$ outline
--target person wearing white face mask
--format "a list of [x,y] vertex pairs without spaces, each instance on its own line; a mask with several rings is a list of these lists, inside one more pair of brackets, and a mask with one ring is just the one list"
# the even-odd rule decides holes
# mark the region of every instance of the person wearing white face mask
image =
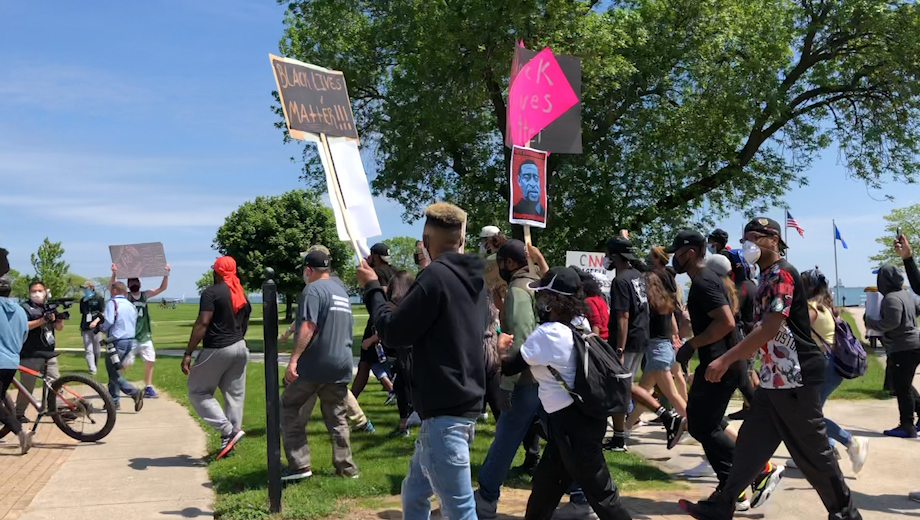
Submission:
[[739,432],[736,453],[728,478],[719,491],[706,500],[696,503],[681,501],[680,506],[693,518],[705,520],[726,520],[733,517],[737,495],[754,482],[755,502],[770,496],[778,483],[782,470],[763,480],[757,479],[763,465],[768,462],[781,442],[785,444],[796,464],[819,495],[831,518],[842,520],[858,520],[862,518],[855,505],[829,442],[822,410],[821,389],[826,370],[826,360],[812,334],[806,290],[798,271],[783,258],[786,246],[781,237],[781,226],[775,221],[760,216],[748,223],[744,230],[745,242],[743,252],[745,259],[760,266],[761,274],[755,305],[757,325],[745,338],[708,366],[704,377],[712,384],[719,383],[729,368],[737,361],[759,351],[761,359],[760,380],[749,414]]
[[[28,317],[28,327],[29,331],[21,352],[21,365],[38,372],[45,370],[48,376],[54,379],[60,377],[57,361],[52,357],[55,347],[55,331],[63,330],[63,321],[57,314],[45,312],[46,292],[46,286],[40,281],[33,281],[29,288],[30,300],[21,304]],[[17,399],[16,408],[16,414],[21,423],[31,422],[24,415],[29,402],[24,394]],[[21,371],[19,380],[30,394],[34,389],[36,377]]]

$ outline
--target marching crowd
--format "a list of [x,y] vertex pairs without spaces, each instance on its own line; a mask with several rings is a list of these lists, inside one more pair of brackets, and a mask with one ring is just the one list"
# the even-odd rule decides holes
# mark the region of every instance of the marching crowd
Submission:
[[[317,244],[302,255],[303,288],[294,323],[281,338],[295,337],[281,395],[283,444],[289,464],[282,479],[290,482],[313,476],[305,426],[317,401],[332,440],[335,475],[349,479],[360,476],[350,448],[350,431],[375,429],[356,401],[373,372],[398,408],[400,420],[395,435],[408,436],[412,425],[419,425],[414,451],[402,488],[403,516],[411,520],[429,518],[430,497],[436,494],[444,515],[454,520],[496,518],[501,488],[520,445],[527,454],[519,471],[533,475],[533,489],[525,513],[528,519],[630,519],[608,470],[603,450],[628,451],[629,434],[645,411],[653,412],[671,450],[686,432],[700,443],[719,484],[707,500],[679,504],[693,519],[720,520],[767,503],[786,470],[769,462],[781,441],[822,501],[831,519],[861,519],[839,466],[834,442],[842,444],[854,472],[860,472],[868,456],[868,440],[851,434],[823,414],[824,402],[845,378],[860,376],[860,346],[838,314],[825,276],[817,268],[800,273],[787,261],[779,223],[756,217],[744,227],[740,248],[730,248],[728,233],[717,229],[707,237],[691,229],[678,232],[670,244],[641,255],[624,232],[608,241],[604,267],[617,272],[606,295],[595,275],[573,267],[550,267],[537,247],[504,237],[494,225],[482,229],[479,254],[463,254],[466,213],[452,204],[438,203],[426,208],[424,232],[415,256],[419,275],[393,268],[386,244],[376,244],[355,272],[370,316],[362,341],[360,361],[353,378],[352,331],[354,320],[346,287],[333,271],[330,250]],[[244,338],[251,309],[230,256],[214,261],[214,284],[204,291],[182,364],[193,409],[222,436],[218,458],[226,456],[245,435],[241,428],[248,352]],[[166,277],[157,290],[141,292],[139,281],[117,282],[114,265],[107,304],[87,284],[80,307],[87,366],[94,374],[100,355],[100,330],[116,340],[105,359],[113,401],[124,392],[140,411],[144,398],[157,397],[152,383],[154,356],[147,302],[168,287]],[[919,305],[894,265],[879,270],[879,290],[885,295],[880,318],[867,324],[882,333],[900,413],[899,425],[885,435],[916,439],[920,397],[911,382],[920,361]],[[54,332],[62,327],[61,319],[41,311],[46,292],[41,282],[32,283],[28,302],[11,304],[9,278],[0,277],[0,382],[5,394],[19,364],[55,374]],[[495,436],[473,484],[469,451],[478,421],[489,408],[496,420]],[[609,353],[614,372],[627,381],[624,396],[594,395],[608,384],[589,371]],[[30,441],[20,403],[12,410],[0,405],[0,421],[20,437],[24,454]],[[905,237],[894,241],[914,291],[920,290],[920,273]],[[118,369],[139,353],[145,365],[143,390],[127,383]],[[731,417],[744,420],[738,432],[728,427],[727,408],[736,390],[744,396],[745,409]],[[599,415],[587,404],[594,397],[620,403]],[[494,261],[503,284],[486,284],[486,261]],[[686,273],[691,280],[685,300],[675,276]],[[35,381],[23,374],[26,388]],[[570,502],[556,508],[567,493]],[[213,395],[221,390],[223,406]]]

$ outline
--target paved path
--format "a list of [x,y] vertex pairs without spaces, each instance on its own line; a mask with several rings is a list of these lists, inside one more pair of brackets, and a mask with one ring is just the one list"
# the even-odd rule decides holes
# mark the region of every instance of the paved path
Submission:
[[[133,520],[212,517],[213,495],[205,464],[201,459],[206,453],[206,436],[185,408],[165,397],[147,400],[142,412],[120,411],[114,431],[100,443],[79,444],[25,510],[7,519],[36,520],[71,518],[86,520],[104,519]],[[38,446],[30,455],[40,456],[45,450]],[[128,409],[128,400],[123,400],[123,406]],[[46,430],[57,430],[49,425]],[[6,460],[0,451],[0,460]]]
[[[881,430],[892,427],[897,423],[897,406],[894,399],[883,401],[830,401],[825,408],[826,415],[833,418],[855,435],[863,435],[870,438],[870,457],[857,479],[852,472],[845,450],[841,449],[841,467],[865,520],[892,520],[907,517],[920,517],[920,505],[908,500],[908,491],[920,489],[920,441],[889,438],[882,436]],[[788,470],[779,490],[764,508],[752,511],[750,515],[739,513],[735,518],[764,518],[768,520],[809,520],[825,518],[827,514],[818,496],[798,470]],[[682,444],[668,452],[661,427],[645,426],[634,432],[630,450],[656,462],[665,471],[675,474],[695,466],[704,460],[701,447],[697,444]],[[716,487],[715,477],[694,480],[691,491],[674,493],[673,502],[682,497],[695,498],[709,494]],[[789,455],[782,444],[772,462],[784,465]],[[654,520],[670,516],[645,516]],[[733,404],[733,410],[741,405]],[[733,423],[735,429],[741,424]]]
[[[34,446],[27,455],[21,457],[17,437],[9,433],[0,443],[0,520],[13,520],[19,518],[25,509],[64,463],[71,457],[78,442],[63,434],[47,417],[39,426],[34,439]],[[35,419],[34,409],[30,408],[26,414]]]

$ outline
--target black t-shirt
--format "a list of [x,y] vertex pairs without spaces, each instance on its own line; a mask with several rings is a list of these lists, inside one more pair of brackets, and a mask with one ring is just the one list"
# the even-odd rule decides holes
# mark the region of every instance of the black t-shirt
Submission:
[[[23,345],[20,355],[22,359],[36,358],[36,352],[53,352],[55,348],[55,333],[54,324],[45,322],[40,326],[30,330]],[[30,301],[27,301],[21,305],[26,312],[28,321],[33,321],[43,317],[45,312],[43,305],[37,305]]]
[[[657,313],[650,305],[649,332],[650,339],[665,339],[670,340],[673,333],[672,323],[673,311],[662,314]],[[656,273],[657,272],[653,274],[660,279],[671,300],[674,301],[674,308],[677,308],[676,294],[676,287],[669,275]]]
[[79,305],[81,315],[80,330],[82,331],[89,330],[89,326],[95,317],[97,317],[104,312],[105,302],[102,296],[98,294],[94,294],[89,300],[81,299]]
[[618,311],[628,311],[628,328],[625,348],[626,352],[641,352],[646,348],[649,338],[649,308],[647,300],[644,276],[634,269],[628,269],[618,273],[611,286],[611,298],[609,328],[609,342],[616,347],[618,326],[617,317]]
[[[689,292],[687,305],[694,335],[702,334],[710,325],[713,320],[708,314],[718,308],[730,305],[726,290],[721,277],[709,268],[705,266],[698,275],[692,279],[691,287]],[[733,337],[732,331],[723,338],[709,345],[703,346],[697,349],[701,365],[707,365],[713,360],[724,354],[730,347],[728,339]]]
[[200,312],[213,311],[212,321],[209,325],[203,341],[203,348],[224,348],[244,339],[252,306],[248,302],[234,314],[229,287],[224,283],[218,283],[205,289],[200,298]]
[[751,280],[744,280],[740,285],[736,285],[739,303],[739,311],[736,319],[740,324],[744,333],[747,334],[751,332],[755,325],[755,304],[757,292],[757,285]]

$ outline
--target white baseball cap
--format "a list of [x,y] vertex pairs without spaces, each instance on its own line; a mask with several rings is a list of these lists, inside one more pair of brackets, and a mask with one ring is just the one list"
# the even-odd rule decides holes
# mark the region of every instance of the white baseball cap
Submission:
[[499,234],[501,230],[495,226],[486,226],[482,228],[480,238],[489,238]]

